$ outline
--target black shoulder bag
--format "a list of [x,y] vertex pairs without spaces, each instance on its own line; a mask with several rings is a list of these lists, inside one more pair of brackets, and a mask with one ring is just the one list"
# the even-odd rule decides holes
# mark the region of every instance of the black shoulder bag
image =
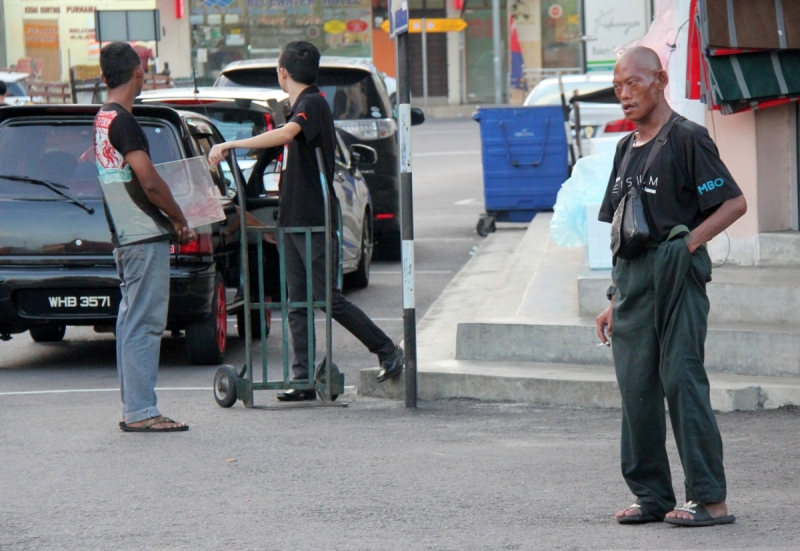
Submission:
[[[629,260],[634,258],[646,249],[652,240],[645,208],[638,184],[633,184],[619,204],[615,211],[611,227],[611,247],[615,264],[617,257]],[[662,146],[666,143],[668,134],[675,123],[686,119],[674,112],[669,121],[663,125],[657,136],[648,156],[642,175],[643,179]],[[629,162],[632,144],[629,144],[619,169],[618,173],[623,179]]]

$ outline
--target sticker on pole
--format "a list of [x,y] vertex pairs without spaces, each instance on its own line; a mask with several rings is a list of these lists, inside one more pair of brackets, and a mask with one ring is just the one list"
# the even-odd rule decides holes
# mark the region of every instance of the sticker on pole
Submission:
[[393,41],[398,34],[408,32],[409,17],[407,0],[389,0],[390,37]]

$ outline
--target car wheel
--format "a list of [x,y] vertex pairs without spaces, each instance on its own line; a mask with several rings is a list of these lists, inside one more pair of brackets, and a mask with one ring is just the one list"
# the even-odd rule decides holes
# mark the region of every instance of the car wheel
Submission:
[[369,223],[369,215],[367,214],[364,219],[362,227],[362,233],[360,257],[357,269],[355,272],[345,275],[345,285],[352,288],[365,288],[369,286],[370,268],[373,248],[372,241],[372,234]]
[[35,342],[58,342],[64,339],[66,327],[63,325],[42,325],[40,326],[31,327],[29,330],[31,337]]
[[189,359],[190,363],[194,365],[211,365],[220,364],[223,360],[226,346],[227,326],[226,291],[222,275],[217,273],[212,304],[212,314],[205,321],[188,325],[186,329],[186,341]]
[[[251,313],[251,339],[261,339],[261,325],[260,312],[254,309]],[[243,339],[245,338],[245,328],[244,311],[242,310],[237,315],[237,332],[239,337]],[[266,323],[265,332],[265,336],[269,336],[271,327],[272,309],[265,309],[265,319]],[[265,297],[265,302],[272,302],[272,297]]]

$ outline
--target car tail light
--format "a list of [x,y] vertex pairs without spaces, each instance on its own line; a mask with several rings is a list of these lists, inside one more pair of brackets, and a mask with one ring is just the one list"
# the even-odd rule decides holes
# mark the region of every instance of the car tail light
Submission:
[[207,233],[197,234],[195,239],[185,244],[178,245],[178,254],[197,254],[195,255],[209,254],[213,254],[213,243],[211,234]]
[[634,123],[626,119],[619,119],[621,120],[612,121],[606,124],[604,131],[606,133],[615,133],[635,131],[636,127]]
[[267,131],[271,131],[275,128],[273,116],[269,113],[265,113],[264,116]]
[[388,137],[394,135],[397,129],[396,122],[392,119],[368,120],[364,119],[362,120],[339,120],[335,121],[335,125],[339,128],[362,140],[375,140]]
[[381,214],[376,214],[375,218],[378,220],[387,220],[392,219],[394,218],[394,214],[388,213],[379,213]]

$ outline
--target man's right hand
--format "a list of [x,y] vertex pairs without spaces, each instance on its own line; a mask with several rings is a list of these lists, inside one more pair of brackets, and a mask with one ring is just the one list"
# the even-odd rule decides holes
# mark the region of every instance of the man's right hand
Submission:
[[597,334],[602,344],[609,346],[610,344],[608,337],[612,337],[612,328],[613,324],[612,319],[612,305],[609,305],[609,307],[599,315],[596,319]]
[[173,221],[174,231],[176,239],[179,244],[185,244],[191,241],[196,238],[196,234],[193,230],[189,228],[185,219],[181,219],[183,220]]

